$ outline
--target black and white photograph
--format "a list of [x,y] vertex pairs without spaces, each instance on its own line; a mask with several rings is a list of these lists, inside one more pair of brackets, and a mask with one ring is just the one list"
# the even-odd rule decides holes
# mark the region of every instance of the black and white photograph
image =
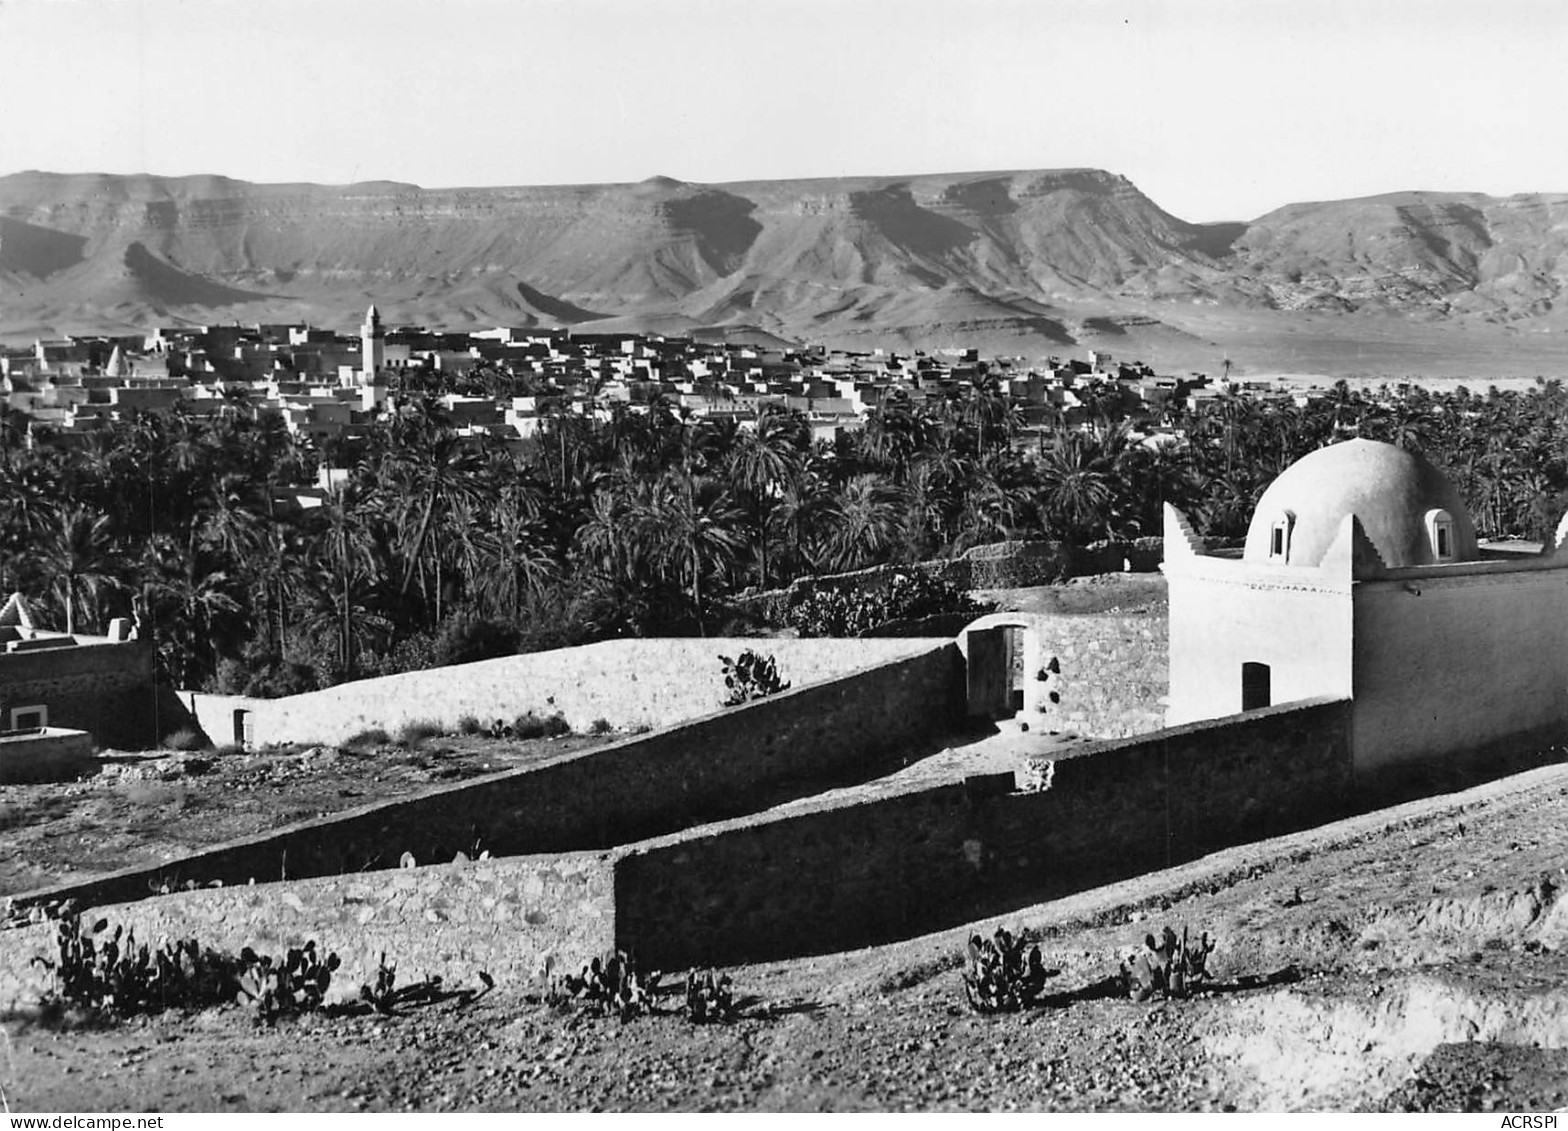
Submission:
[[1568,26],[1559,0],[0,0],[0,1115],[9,1127],[184,1131],[194,1114],[765,1113],[1486,1113],[1484,1127],[1553,1131],[1568,1108]]

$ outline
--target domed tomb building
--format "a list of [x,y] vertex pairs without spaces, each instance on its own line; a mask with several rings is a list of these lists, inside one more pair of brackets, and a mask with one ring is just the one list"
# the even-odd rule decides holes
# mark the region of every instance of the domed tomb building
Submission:
[[1170,680],[1167,723],[1177,725],[1304,699],[1326,697],[1352,700],[1352,748],[1357,770],[1475,749],[1512,736],[1558,738],[1568,712],[1568,519],[1540,554],[1481,550],[1460,494],[1432,463],[1392,445],[1359,439],[1327,446],[1295,462],[1262,494],[1242,551],[1207,553],[1183,514],[1166,506],[1164,571],[1169,582]]

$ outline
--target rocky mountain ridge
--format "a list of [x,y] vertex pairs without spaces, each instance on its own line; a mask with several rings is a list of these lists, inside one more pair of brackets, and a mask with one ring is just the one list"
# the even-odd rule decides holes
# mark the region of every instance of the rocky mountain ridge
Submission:
[[1173,341],[1215,333],[1215,318],[1262,319],[1305,313],[1335,320],[1391,317],[1413,327],[1437,323],[1554,329],[1568,270],[1568,194],[1485,195],[1411,192],[1352,200],[1288,205],[1247,223],[1193,224],[1170,215],[1123,177],[1093,168],[700,184],[659,176],[634,184],[436,190],[385,181],[350,185],[254,184],[221,177],[23,173],[0,179],[0,334],[146,326],[155,322],[303,320],[347,329],[370,296],[394,319],[451,326],[550,325],[724,333],[761,329],[793,339],[853,343],[1016,340],[1050,348],[1127,335]]

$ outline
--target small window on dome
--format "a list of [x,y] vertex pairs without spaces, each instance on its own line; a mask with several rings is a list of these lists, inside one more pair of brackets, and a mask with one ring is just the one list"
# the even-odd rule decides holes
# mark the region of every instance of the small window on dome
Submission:
[[1288,561],[1294,516],[1290,512],[1286,512],[1272,524],[1269,545],[1269,556],[1270,560]]
[[1454,523],[1451,515],[1446,510],[1434,510],[1427,514],[1427,526],[1430,544],[1434,560],[1438,562],[1446,562],[1454,560]]

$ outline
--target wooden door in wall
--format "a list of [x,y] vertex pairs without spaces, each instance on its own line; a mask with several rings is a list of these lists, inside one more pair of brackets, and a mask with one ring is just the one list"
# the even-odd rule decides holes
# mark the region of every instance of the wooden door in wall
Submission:
[[968,635],[967,690],[968,714],[972,717],[995,719],[1010,717],[1013,713],[1009,700],[1011,665],[1010,643],[1006,627],[971,630]]

